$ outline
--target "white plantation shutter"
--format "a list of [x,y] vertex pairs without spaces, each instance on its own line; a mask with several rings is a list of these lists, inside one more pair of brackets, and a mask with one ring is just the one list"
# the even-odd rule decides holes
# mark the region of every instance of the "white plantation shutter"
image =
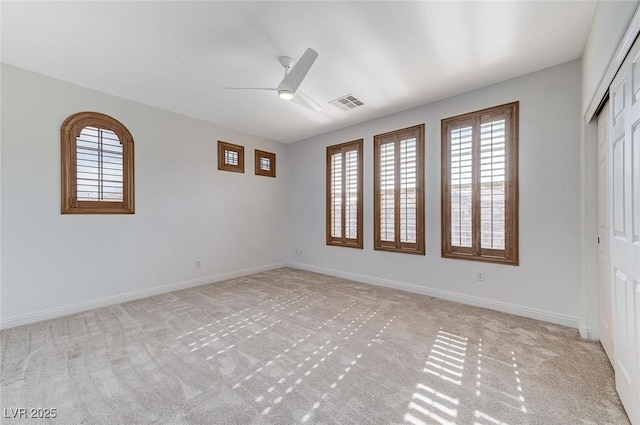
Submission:
[[451,189],[451,195],[450,199],[451,209],[451,242],[453,246],[468,247],[472,247],[472,177],[473,173],[472,154],[472,127],[465,127],[456,129],[451,132],[451,163],[450,167]]
[[359,167],[358,160],[358,153],[355,149],[345,152],[345,201],[344,206],[345,210],[344,219],[345,238],[350,239],[356,239],[358,236],[357,222],[358,218],[358,171]]
[[97,201],[122,202],[123,198],[123,147],[118,137],[113,131],[96,127],[88,126],[83,128],[76,140],[76,188],[78,201]]
[[362,248],[362,140],[327,147],[327,244]]
[[505,250],[505,217],[506,207],[505,184],[506,147],[505,142],[506,120],[501,120],[485,123],[480,126],[480,199],[481,217],[481,248]]
[[225,150],[224,153],[224,158],[225,164],[234,165],[239,165],[239,154],[237,151],[231,150]]
[[518,264],[518,230],[517,226],[518,204],[517,145],[518,111],[519,106],[517,102],[443,120],[442,179],[443,202],[442,207],[442,220],[443,224],[442,245],[443,256],[453,258],[468,258],[510,264]]
[[395,148],[395,143],[386,143],[380,146],[380,183],[381,187],[379,192],[380,200],[380,237],[382,241],[395,241]]
[[424,254],[424,196],[423,192],[424,170],[423,146],[424,142],[424,125],[414,127],[374,137],[375,148],[374,155],[376,170],[374,185],[376,194],[375,205],[376,232],[375,249]]
[[400,212],[400,242],[416,243],[417,239],[417,201],[416,197],[417,193],[417,153],[416,155],[417,142],[415,138],[404,140],[400,140],[400,147],[399,163],[400,173],[400,204],[399,208]]
[[343,153],[339,153],[331,155],[331,217],[330,221],[331,225],[331,236],[335,238],[342,238],[343,236],[342,216],[343,194],[342,180],[343,162]]

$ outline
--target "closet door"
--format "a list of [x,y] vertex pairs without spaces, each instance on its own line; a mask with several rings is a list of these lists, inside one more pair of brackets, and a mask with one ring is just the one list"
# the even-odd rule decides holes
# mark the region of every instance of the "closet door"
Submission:
[[640,425],[640,43],[636,43],[632,48],[610,87],[610,108],[611,130],[609,145],[609,166],[610,268],[610,276],[613,287],[613,336],[614,366],[616,377],[616,388],[633,425]]
[[607,354],[612,365],[614,364],[613,339],[613,311],[612,298],[613,290],[611,285],[609,256],[610,258],[609,239],[610,230],[608,209],[609,201],[608,179],[609,159],[608,153],[609,147],[609,124],[610,116],[609,105],[608,101],[598,116],[598,205],[597,210],[598,232],[598,288],[599,310],[599,324],[600,340]]

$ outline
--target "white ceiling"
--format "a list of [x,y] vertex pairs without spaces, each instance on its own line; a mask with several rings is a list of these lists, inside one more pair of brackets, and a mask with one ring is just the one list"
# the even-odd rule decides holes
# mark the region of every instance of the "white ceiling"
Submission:
[[[288,143],[406,109],[578,58],[582,54],[596,2],[562,1],[455,2],[449,1],[409,2],[14,2],[2,1],[2,62],[91,88],[281,142]],[[300,88],[325,107],[321,112],[310,111],[292,102],[280,100],[275,92],[229,91],[224,86],[276,87],[284,74],[277,58],[285,54],[297,60],[309,46],[320,54]],[[350,92],[365,103],[364,107],[345,112],[326,103]]]

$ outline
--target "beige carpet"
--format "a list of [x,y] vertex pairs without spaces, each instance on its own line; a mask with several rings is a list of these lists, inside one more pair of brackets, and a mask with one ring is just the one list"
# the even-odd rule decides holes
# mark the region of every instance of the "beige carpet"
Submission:
[[[580,339],[575,330],[478,308],[288,268],[275,270],[2,331],[1,396],[3,423],[56,424],[366,424],[509,425],[532,424],[629,424],[614,389],[613,372],[600,345]],[[18,408],[56,408],[56,420],[7,419]]]

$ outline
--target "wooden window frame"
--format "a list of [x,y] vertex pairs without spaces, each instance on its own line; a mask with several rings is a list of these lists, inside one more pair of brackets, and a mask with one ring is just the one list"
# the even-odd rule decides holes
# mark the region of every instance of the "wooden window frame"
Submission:
[[[240,145],[233,144],[228,142],[218,141],[218,170],[233,172],[244,173],[244,147]],[[230,164],[225,162],[225,151],[237,152],[238,158],[238,164]]]
[[[363,249],[363,139],[361,139],[326,147],[326,245],[338,246]],[[357,186],[357,205],[356,209],[357,213],[356,226],[357,238],[346,238],[345,227],[345,209],[346,205],[345,198],[346,195],[344,189],[342,195],[342,233],[341,237],[333,237],[331,234],[331,156],[337,153],[341,153],[344,157],[345,152],[356,150],[357,154],[358,171],[357,176],[358,181]],[[343,176],[342,187],[345,188],[345,174],[343,171],[342,176]],[[343,160],[343,167],[346,162]]]
[[[61,127],[61,178],[62,182],[61,199],[61,214],[134,214],[134,140],[127,128],[116,119],[105,114],[94,112],[81,112],[72,115],[65,120]],[[83,129],[88,126],[109,130],[115,133],[118,137],[123,149],[123,202],[103,201],[78,201],[77,196],[77,139]]]
[[[276,155],[277,154],[255,149],[255,174],[263,176],[271,177],[276,178]],[[270,160],[270,170],[263,170],[261,167],[261,160],[264,158]]]
[[[420,255],[425,255],[426,250],[425,223],[425,196],[424,192],[425,168],[425,123],[414,126],[374,136],[374,250],[386,251]],[[380,188],[380,148],[382,144],[391,143],[399,144],[401,140],[416,137],[417,176],[416,187],[416,243],[400,242],[400,220],[395,219],[395,241],[383,241],[381,237]],[[395,218],[400,217],[400,197],[395,195]],[[396,166],[395,186],[395,192],[399,193],[399,180],[400,169]]]
[[[442,139],[441,178],[442,202],[441,206],[442,220],[442,257],[512,265],[519,265],[518,212],[519,206],[518,161],[519,114],[519,101],[514,102],[457,116],[448,118],[442,120],[441,135]],[[507,121],[505,180],[505,250],[481,248],[480,203],[479,162],[480,164],[479,147],[480,125],[483,118],[505,114],[509,117]],[[472,247],[462,247],[452,246],[451,237],[451,161],[451,127],[462,122],[468,122],[474,129],[472,135],[473,152],[472,157],[473,166],[472,197]]]

